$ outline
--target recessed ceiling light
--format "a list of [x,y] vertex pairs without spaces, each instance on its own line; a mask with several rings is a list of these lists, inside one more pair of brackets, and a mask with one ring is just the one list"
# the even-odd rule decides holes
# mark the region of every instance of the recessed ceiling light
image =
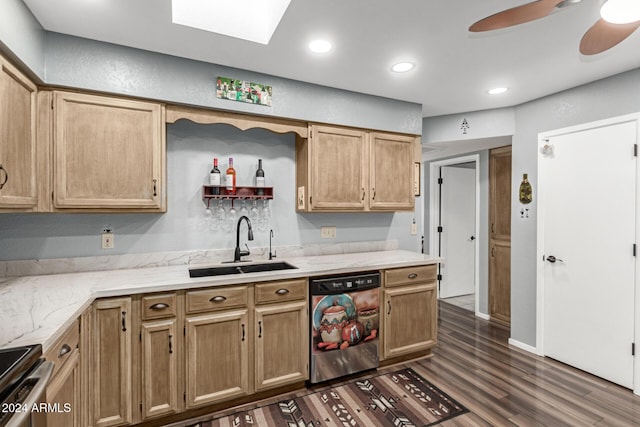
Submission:
[[488,93],[492,95],[495,95],[504,93],[509,89],[505,87],[498,87],[488,90]]
[[640,2],[637,0],[607,0],[600,9],[601,17],[606,21],[615,24],[624,24],[634,22],[640,20]]
[[311,42],[310,42],[308,46],[311,51],[315,53],[325,53],[329,52],[332,48],[332,46],[330,42],[326,40],[319,39]]
[[[268,44],[270,39],[283,16],[291,0],[236,0],[231,7],[228,1],[220,0],[172,0],[172,19],[173,23],[263,44]],[[232,15],[235,11],[250,11],[250,16],[256,17],[254,21],[248,22],[240,14],[238,18],[230,18],[225,15],[229,9]]]
[[394,65],[393,65],[391,69],[395,72],[401,73],[410,71],[411,70],[415,67],[415,64],[410,62],[401,62]]

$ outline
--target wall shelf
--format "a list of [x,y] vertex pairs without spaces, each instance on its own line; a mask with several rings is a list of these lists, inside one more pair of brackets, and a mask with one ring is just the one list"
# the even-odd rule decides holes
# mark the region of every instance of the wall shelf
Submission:
[[[203,185],[202,194],[203,200],[207,201],[207,206],[209,206],[210,200],[265,200],[273,199],[273,187],[236,186],[236,194],[229,194],[224,186]],[[264,190],[262,195],[257,194],[259,189]],[[217,188],[219,194],[214,194]]]

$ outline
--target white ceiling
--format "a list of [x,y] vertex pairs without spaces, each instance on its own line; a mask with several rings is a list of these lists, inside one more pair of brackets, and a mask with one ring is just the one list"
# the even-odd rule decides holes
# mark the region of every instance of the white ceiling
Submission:
[[[423,104],[424,117],[511,106],[628,70],[640,67],[640,29],[619,45],[601,54],[587,57],[577,51],[583,33],[599,18],[599,9],[604,0],[585,0],[572,6],[559,9],[544,19],[489,33],[471,33],[466,29],[474,22],[493,13],[529,2],[519,0],[292,0],[269,44],[264,45],[172,24],[170,0],[23,0],[46,30],[62,33],[314,83]],[[249,10],[238,10],[230,0],[228,8],[220,11],[220,19],[236,20],[246,26],[261,18]],[[317,37],[328,38],[335,45],[331,53],[323,55],[311,54],[307,48],[308,42]],[[404,74],[391,73],[390,66],[401,59],[417,63],[416,69]],[[496,86],[508,86],[510,92],[490,97],[485,91]]]

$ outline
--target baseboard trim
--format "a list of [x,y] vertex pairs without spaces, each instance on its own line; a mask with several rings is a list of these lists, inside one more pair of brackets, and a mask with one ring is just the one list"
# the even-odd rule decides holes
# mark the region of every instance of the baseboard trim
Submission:
[[539,353],[537,348],[513,339],[509,337],[508,344],[528,352],[541,356],[541,354]]
[[491,319],[490,315],[476,311],[475,314],[475,316],[484,320],[488,320],[487,321],[491,320]]

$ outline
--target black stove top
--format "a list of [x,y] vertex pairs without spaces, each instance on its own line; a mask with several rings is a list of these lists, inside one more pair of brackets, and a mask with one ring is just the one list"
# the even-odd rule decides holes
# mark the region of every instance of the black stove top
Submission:
[[14,348],[0,349],[0,397],[9,391],[14,384],[36,365],[38,360],[42,355],[42,350],[41,345],[34,345]]

